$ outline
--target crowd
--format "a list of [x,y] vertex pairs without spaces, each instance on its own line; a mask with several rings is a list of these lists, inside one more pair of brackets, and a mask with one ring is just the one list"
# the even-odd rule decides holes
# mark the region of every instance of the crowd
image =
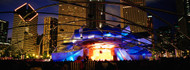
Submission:
[[146,60],[134,61],[80,61],[81,59],[78,60],[73,62],[74,61],[57,62],[49,61],[51,62],[38,62],[34,61],[18,60],[0,60],[0,64],[1,70],[131,70],[131,69],[135,70],[139,70],[143,69],[148,70],[154,70],[167,69],[165,68],[172,70],[181,70],[188,69],[190,64],[190,59],[188,58],[185,59],[181,58],[161,58],[160,60],[156,60],[150,61]]

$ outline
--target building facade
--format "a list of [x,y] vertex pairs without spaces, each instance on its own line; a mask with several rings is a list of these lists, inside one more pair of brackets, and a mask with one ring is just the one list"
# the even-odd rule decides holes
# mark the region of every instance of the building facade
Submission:
[[52,53],[52,52],[55,48],[57,45],[57,31],[58,27],[57,29],[58,20],[55,18],[49,17],[45,17],[44,20],[44,25],[43,40],[43,47],[41,48],[42,50],[42,54],[45,54],[43,53],[48,54]]
[[[177,13],[180,15],[181,15],[180,17],[179,15],[178,18],[178,24],[177,24],[182,32],[189,36],[190,36],[190,27],[189,29],[190,25],[189,22],[190,24],[190,19],[188,19],[190,16],[190,1],[188,0],[176,0],[177,5],[176,3],[177,11]],[[186,16],[187,17],[184,17],[185,15]],[[182,15],[184,15],[183,17]]]
[[[125,6],[121,5],[120,7],[121,17],[125,17],[124,18],[131,21],[135,23],[143,26],[147,26],[147,13],[135,7],[129,6]],[[137,32],[146,32],[146,30],[140,27],[129,25],[132,32],[136,33]],[[141,6],[145,6],[146,5],[145,0],[124,0],[126,1],[130,1],[136,4]],[[122,28],[126,26],[128,24],[123,24],[122,22],[121,26]],[[127,21],[123,20],[121,21],[123,21],[127,23]],[[120,2],[124,2],[121,0],[120,0]]]
[[[57,37],[58,52],[63,50],[60,50],[66,47],[64,45],[60,45],[63,43],[70,42],[70,40],[74,33],[74,30],[81,28],[81,26],[87,28],[94,29],[103,27],[105,23],[105,21],[92,21],[80,18],[65,16],[59,15],[58,21],[59,22],[57,23],[62,25],[58,25],[58,39]],[[102,11],[105,11],[105,5],[101,4],[89,3],[90,4],[80,3],[80,5],[88,7],[88,9],[72,5],[66,4],[59,4],[59,14],[67,14],[69,15],[82,17],[94,20],[105,20],[105,14],[102,14],[104,13],[96,10],[98,9]],[[62,0],[65,1],[105,1],[103,0]],[[63,25],[61,24],[68,24],[79,25],[79,26]],[[78,22],[73,22],[73,21],[77,21]]]
[[152,40],[152,47],[155,48],[155,35],[153,31],[154,30],[150,30],[153,29],[154,29],[153,22],[152,14],[151,16],[150,14],[147,18],[147,27],[150,28],[152,29],[149,29],[148,28],[148,33],[149,33]]
[[26,15],[34,10],[32,6],[30,4],[26,3],[24,3],[24,4],[15,9],[16,14],[15,12],[14,16],[13,25],[12,38],[11,42],[13,46],[17,48],[16,51],[24,50],[23,51],[22,53],[25,54],[38,54],[39,47],[36,46],[37,34],[37,26],[38,18],[38,14],[35,10],[35,12],[30,14],[27,16]]
[[[81,20],[85,20],[85,19],[73,17],[60,15],[58,17],[58,30],[57,45],[57,52],[62,51],[64,51],[62,50],[66,47],[65,46],[61,44],[63,43],[70,42],[70,40],[74,33],[74,30],[81,28],[81,26],[82,26],[86,25],[86,21],[79,21]],[[59,4],[59,14],[65,14],[69,15],[82,17],[86,18],[86,8],[84,8],[68,4],[66,4],[62,3],[64,4]],[[85,0],[62,0],[65,1],[87,1]],[[84,4],[80,4],[80,5],[85,6],[87,5],[83,3]],[[65,24],[72,24],[70,25],[63,25]],[[76,26],[71,26],[73,25],[78,25]],[[78,22],[73,22],[73,21],[77,21]]]
[[7,42],[8,29],[8,25],[9,25],[8,21],[0,20],[0,42],[4,42],[3,43]]
[[[178,21],[176,25],[174,26],[186,35],[190,37],[190,18],[189,20],[190,16],[190,0],[176,0],[176,9],[178,16],[179,14],[178,19]],[[181,49],[179,50],[176,49],[175,51],[178,53],[176,53],[176,57],[180,57],[181,55],[181,50],[188,49],[189,51],[190,47],[189,49],[190,46],[188,38],[184,37],[184,35],[180,34],[182,33],[176,32],[175,36],[177,37],[174,39],[176,43],[173,45],[175,45],[179,48]],[[187,52],[188,54],[190,53],[188,52]]]
[[[86,14],[87,12],[87,18],[95,20],[105,20],[105,14],[102,12],[101,11],[103,11],[105,12],[105,5],[103,4],[94,3],[91,3],[87,4],[87,6],[89,9],[88,8]],[[105,27],[105,21],[89,21],[88,19],[86,27],[91,29],[102,28],[104,25]],[[103,0],[89,0],[92,1],[105,1]],[[97,10],[102,10],[100,11],[99,11]]]

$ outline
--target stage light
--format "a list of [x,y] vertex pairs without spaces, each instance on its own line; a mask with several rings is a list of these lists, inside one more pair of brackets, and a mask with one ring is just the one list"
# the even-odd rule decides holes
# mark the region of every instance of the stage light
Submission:
[[93,60],[100,61],[98,60],[102,61],[109,60],[107,61],[113,60],[113,55],[111,54],[111,50],[109,49],[94,49],[93,52],[93,56],[91,56],[92,61]]
[[90,35],[89,37],[88,35],[88,39],[94,38],[95,36],[94,35]]
[[115,45],[102,43],[96,43],[91,46],[95,46],[92,48],[111,48],[115,47]]
[[93,51],[92,49],[93,53],[92,51],[93,56],[92,54],[91,59],[93,60],[95,60],[100,61],[98,60],[102,61],[109,60],[107,61],[113,60],[113,56],[112,52],[113,54],[112,49],[113,47],[114,49],[115,45],[108,43],[96,43],[92,45],[93,47],[92,46]]
[[110,33],[106,33],[108,34],[104,34],[104,36],[108,37],[112,37],[114,36]]

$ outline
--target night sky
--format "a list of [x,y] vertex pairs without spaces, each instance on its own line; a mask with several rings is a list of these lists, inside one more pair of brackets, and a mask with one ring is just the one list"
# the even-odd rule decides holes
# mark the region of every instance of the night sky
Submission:
[[[14,11],[14,9],[15,9],[19,6],[27,2],[28,3],[29,3],[34,7],[32,8],[36,9],[43,6],[51,4],[57,3],[57,2],[49,0],[0,0],[0,12],[5,11]],[[163,9],[166,10],[176,12],[176,4],[175,0],[146,0],[147,6],[155,8]],[[160,16],[165,19],[171,23],[176,23],[177,21],[176,16],[170,15],[163,13],[152,11],[154,13]],[[106,6],[106,12],[112,13],[117,15],[120,16],[120,8],[119,6],[107,5]],[[9,28],[11,28],[13,23],[13,14],[11,13],[7,14],[3,13],[4,14],[0,13],[0,19],[4,20],[9,21]],[[40,12],[45,12],[58,13],[58,6],[54,6],[52,7],[47,8],[37,11]],[[43,24],[43,21],[44,17],[48,17],[49,16],[57,18],[59,17],[57,15],[53,15],[39,14],[38,19],[38,24]],[[153,17],[154,28],[157,28],[161,26],[166,26],[165,24],[158,20]],[[42,34],[43,32],[43,26],[38,26],[38,34]],[[119,19],[106,15],[106,19],[111,20],[119,20]],[[12,33],[12,30],[9,30],[8,37],[11,37]],[[107,1],[111,1],[118,2],[121,0],[105,0]],[[113,23],[111,24],[115,24],[117,23]]]

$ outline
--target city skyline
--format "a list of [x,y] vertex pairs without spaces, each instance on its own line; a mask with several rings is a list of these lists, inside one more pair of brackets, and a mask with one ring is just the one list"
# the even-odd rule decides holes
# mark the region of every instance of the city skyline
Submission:
[[0,3],[0,21],[0,60],[6,60],[27,61],[32,59],[32,62],[46,62],[53,61],[57,62],[74,61],[74,62],[68,62],[71,69],[79,67],[75,62],[79,61],[84,64],[84,68],[88,70],[89,64],[88,60],[90,60],[90,66],[93,65],[94,69],[98,68],[97,65],[96,61],[101,61],[100,63],[107,61],[112,61],[121,63],[128,61],[133,62],[146,60],[147,62],[156,63],[153,61],[161,61],[166,59],[170,59],[175,60],[179,58],[183,60],[189,60],[190,55],[190,23],[189,19],[190,15],[190,0],[20,0],[16,1],[10,0],[1,0]]
[[[35,9],[36,9],[43,6],[51,4],[57,3],[57,2],[49,0],[32,1],[28,1],[20,0],[17,2],[15,2],[15,3],[10,0],[6,1],[2,0],[2,2],[0,3],[6,2],[8,3],[0,4],[0,7],[1,11],[12,11],[17,7],[27,2],[28,3],[30,3],[34,8]],[[174,11],[175,13],[175,3],[176,5],[175,1],[171,0],[163,1],[165,0],[146,0],[147,6],[148,6],[156,8],[166,9],[170,11]],[[12,14],[8,13],[10,14],[0,14],[0,19],[4,20],[9,21],[9,28],[13,27],[12,26],[13,20],[13,14],[11,13]],[[106,12],[109,12],[117,15],[120,16],[120,13],[117,13],[119,9],[119,6],[107,5],[106,6]],[[171,15],[161,13],[157,12],[155,12],[156,14],[160,14],[160,16],[168,20],[170,21],[168,22],[174,23],[177,21],[173,19],[176,19],[176,17]],[[53,6],[55,7],[44,8],[46,9],[39,10],[39,12],[47,12],[58,13],[58,6]],[[46,16],[57,18],[59,17],[57,15],[53,15],[39,14],[38,21],[39,19],[38,24],[43,24],[43,21],[44,17],[48,17]],[[157,27],[165,25],[164,23],[158,20],[153,18],[155,24],[156,24],[159,26]],[[42,34],[43,32],[43,26],[38,26],[38,34]],[[116,20],[120,20],[120,19],[106,15],[106,19]],[[8,32],[8,38],[10,38],[12,34],[12,30],[11,28]],[[105,0],[108,1],[114,1],[116,0]],[[162,24],[164,25],[159,25],[158,25],[160,22]],[[118,0],[115,2],[119,2],[119,0]],[[12,4],[12,5],[7,4],[9,3]],[[13,4],[15,6],[12,6]],[[162,6],[157,6],[160,5]],[[116,23],[111,23],[114,24]],[[43,3],[44,2],[46,3]],[[50,9],[52,10],[49,10]],[[165,17],[166,16],[168,17]]]

